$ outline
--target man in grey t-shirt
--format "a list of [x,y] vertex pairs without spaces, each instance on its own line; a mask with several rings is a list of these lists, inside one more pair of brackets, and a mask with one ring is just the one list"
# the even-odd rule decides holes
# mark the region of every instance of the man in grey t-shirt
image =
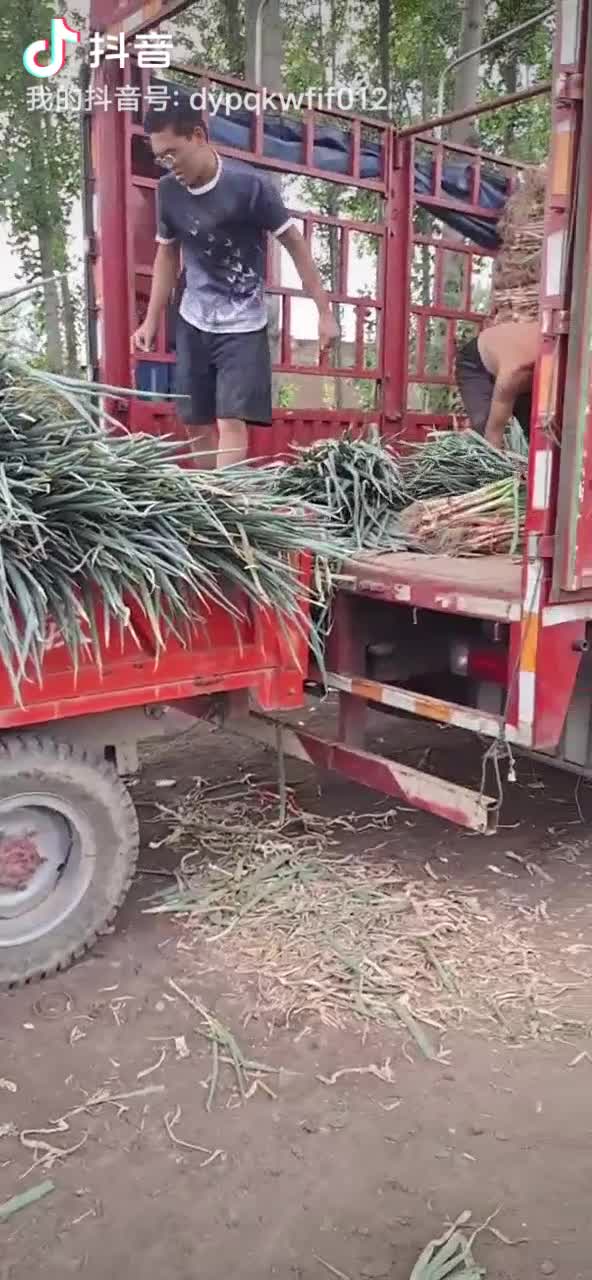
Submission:
[[176,342],[177,372],[176,388],[183,417],[198,453],[197,466],[215,467],[217,446],[220,464],[242,460],[247,454],[247,423],[271,423],[271,368],[264,283],[267,233],[274,234],[289,252],[301,277],[305,293],[315,300],[319,313],[319,337],[321,350],[337,337],[337,323],[307,245],[272,182],[249,163],[220,156],[209,143],[203,121],[189,99],[176,93],[164,110],[153,108],[146,115],[145,126],[156,161],[170,171],[159,182],[157,193],[157,249],[147,316],[132,337],[132,346],[148,352],[153,345],[163,311],[178,282],[181,249],[186,282],[179,306]]

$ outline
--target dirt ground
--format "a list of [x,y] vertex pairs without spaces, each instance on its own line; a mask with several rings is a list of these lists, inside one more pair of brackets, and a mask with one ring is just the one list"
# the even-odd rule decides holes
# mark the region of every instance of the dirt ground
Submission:
[[[522,760],[496,835],[488,839],[472,836],[428,816],[404,810],[378,855],[411,874],[474,887],[503,918],[509,894],[520,893],[540,917],[540,949],[551,965],[562,954],[578,997],[578,1018],[549,1039],[533,1033],[514,1042],[465,1027],[446,1035],[442,1061],[427,1061],[406,1034],[335,1030],[309,1020],[288,1027],[259,1013],[254,991],[214,964],[206,945],[188,947],[180,921],[143,912],[144,901],[160,881],[147,871],[163,868],[167,851],[153,848],[155,779],[176,783],[159,796],[178,797],[194,777],[225,778],[244,770],[269,779],[272,760],[263,750],[201,727],[182,739],[152,747],[134,792],[144,824],[144,849],[135,888],[112,933],[81,963],[53,980],[0,998],[0,1203],[49,1176],[56,1185],[47,1197],[0,1224],[0,1280],[62,1277],[80,1272],[92,1280],[137,1273],[145,1280],[247,1280],[408,1279],[420,1251],[466,1209],[476,1226],[500,1209],[473,1249],[489,1280],[589,1279],[592,1274],[590,1190],[592,1183],[592,987],[588,979],[591,932],[592,794],[585,784]],[[223,1064],[212,1110],[206,1110],[211,1053],[194,1011],[171,985],[170,979],[214,1010],[250,1057],[281,1069],[270,1079],[274,1096],[260,1088],[244,1102],[232,1090],[232,1070]],[[436,769],[454,751],[453,772],[472,786],[480,766],[474,743],[393,721],[387,727],[413,764],[421,758]],[[288,771],[302,804],[319,812],[368,811],[380,798],[335,777],[320,777],[295,764]],[[352,1072],[329,1084],[318,1078],[346,1068],[382,1064],[391,1058],[392,1079]],[[48,1169],[34,1160],[49,1153],[35,1142],[73,1150]],[[118,1104],[95,1102],[100,1088],[112,1095],[139,1092]],[[54,1122],[79,1107],[58,1133]]]

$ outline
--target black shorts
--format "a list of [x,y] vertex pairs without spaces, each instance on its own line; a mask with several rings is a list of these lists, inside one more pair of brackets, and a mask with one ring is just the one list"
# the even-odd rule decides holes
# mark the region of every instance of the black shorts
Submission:
[[175,391],[179,399],[178,412],[185,425],[206,425],[222,418],[232,418],[259,425],[270,425],[272,418],[271,359],[267,328],[247,333],[212,334],[187,323],[179,314],[176,331],[176,372]]
[[[495,380],[484,364],[479,351],[476,337],[460,349],[457,354],[455,374],[458,388],[473,429],[483,435],[489,415]],[[514,404],[513,415],[519,422],[528,438],[529,437],[532,403],[532,391],[520,393]]]

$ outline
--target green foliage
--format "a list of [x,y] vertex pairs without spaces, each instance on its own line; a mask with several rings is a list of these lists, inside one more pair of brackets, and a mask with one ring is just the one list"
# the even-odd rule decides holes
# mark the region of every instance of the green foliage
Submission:
[[[67,16],[70,24],[81,29],[82,19],[72,8],[46,0],[2,0],[0,19],[0,81],[3,87],[2,110],[0,117],[0,218],[8,224],[10,244],[16,253],[23,275],[30,279],[68,271],[71,266],[69,247],[69,223],[73,205],[80,191],[79,118],[72,113],[28,109],[27,92],[34,82],[23,66],[22,56],[25,46],[50,30],[51,17]],[[57,330],[66,320],[58,287],[46,290],[44,303],[35,318],[47,331],[51,365],[62,367],[65,336]],[[61,73],[70,84],[75,73],[76,55],[69,50],[67,68]],[[54,304],[55,312],[48,314],[49,303]]]
[[[299,90],[331,84],[375,88],[380,82],[378,0],[331,0],[327,4],[314,0],[281,0],[284,23],[284,77],[286,89]],[[463,5],[460,0],[392,0],[390,51],[393,119],[402,125],[428,118],[435,111],[439,78],[446,65],[457,55]],[[481,58],[482,96],[498,96],[550,75],[553,23],[549,21],[522,34]],[[484,147],[499,151],[510,140],[513,156],[535,162],[543,160],[548,146],[548,102],[544,99],[482,118],[479,128]],[[485,6],[483,41],[488,41],[542,11],[540,0],[497,0]],[[451,107],[454,90],[454,75],[447,80],[446,107]]]
[[[495,97],[502,93],[511,93],[530,84],[551,78],[554,20],[548,20],[506,41],[488,54],[485,66],[485,96]],[[480,130],[483,147],[526,163],[542,163],[548,154],[550,134],[549,98],[543,97],[482,117]],[[496,6],[488,12],[483,39],[488,41],[542,12],[544,7],[539,0],[497,0]]]
[[[389,63],[390,116],[402,125],[428,117],[435,109],[439,76],[457,53],[464,0],[391,0],[389,49],[380,48],[379,0],[281,0],[284,89],[295,92],[336,86],[373,91],[381,84],[381,68]],[[69,227],[72,208],[80,192],[79,119],[75,114],[27,110],[27,90],[33,83],[21,64],[23,47],[48,29],[52,15],[66,14],[77,29],[85,24],[65,0],[2,0],[0,19],[0,77],[3,87],[3,111],[0,117],[0,218],[8,225],[11,245],[27,278],[68,270],[72,265]],[[165,24],[174,36],[177,58],[224,73],[243,75],[246,55],[246,0],[203,0]],[[550,75],[553,23],[547,21],[483,56],[481,63],[481,98],[494,97]],[[544,98],[480,118],[479,128],[482,145],[488,150],[530,162],[541,162],[547,154],[549,137],[548,101]],[[80,298],[73,298],[73,309],[58,287],[31,307],[31,329],[36,342],[45,333],[48,363],[60,369],[65,362],[67,312],[71,327],[80,323]],[[373,222],[379,214],[375,195],[328,183],[302,182],[303,201],[312,209]],[[483,40],[489,40],[541,11],[540,0],[492,0],[484,5]],[[336,231],[329,228],[315,237],[315,254],[326,287],[337,288],[338,243]],[[414,288],[420,292],[427,287],[428,259],[415,263]],[[73,84],[81,53],[69,49],[66,74]],[[368,234],[363,245],[370,258],[376,255],[377,240]],[[448,76],[446,105],[450,107],[454,90],[454,75]]]
[[172,33],[176,56],[185,62],[209,68],[221,74],[231,74],[240,77],[244,75],[245,49],[245,25],[244,4],[239,0],[212,0],[208,3],[193,4],[166,23],[166,30]]
[[406,486],[401,465],[392,452],[384,446],[377,430],[370,428],[364,438],[345,430],[340,437],[317,440],[313,445],[297,449],[294,458],[278,472],[276,484],[278,493],[290,501],[296,499],[310,505],[316,512],[323,512],[330,524],[352,551],[368,549],[391,549],[396,545],[398,536],[396,513],[403,508],[408,500]]
[[295,403],[297,394],[297,388],[294,383],[286,382],[281,385],[278,390],[278,403],[279,407],[288,409],[293,407]]

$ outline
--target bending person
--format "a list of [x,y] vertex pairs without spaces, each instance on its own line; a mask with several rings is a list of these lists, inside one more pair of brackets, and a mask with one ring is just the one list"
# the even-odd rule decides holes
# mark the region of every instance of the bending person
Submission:
[[496,448],[503,447],[504,433],[510,419],[516,417],[528,437],[530,430],[533,376],[538,352],[539,330],[538,322],[505,322],[486,329],[459,350],[456,362],[456,377],[458,388],[473,429],[481,433]]

